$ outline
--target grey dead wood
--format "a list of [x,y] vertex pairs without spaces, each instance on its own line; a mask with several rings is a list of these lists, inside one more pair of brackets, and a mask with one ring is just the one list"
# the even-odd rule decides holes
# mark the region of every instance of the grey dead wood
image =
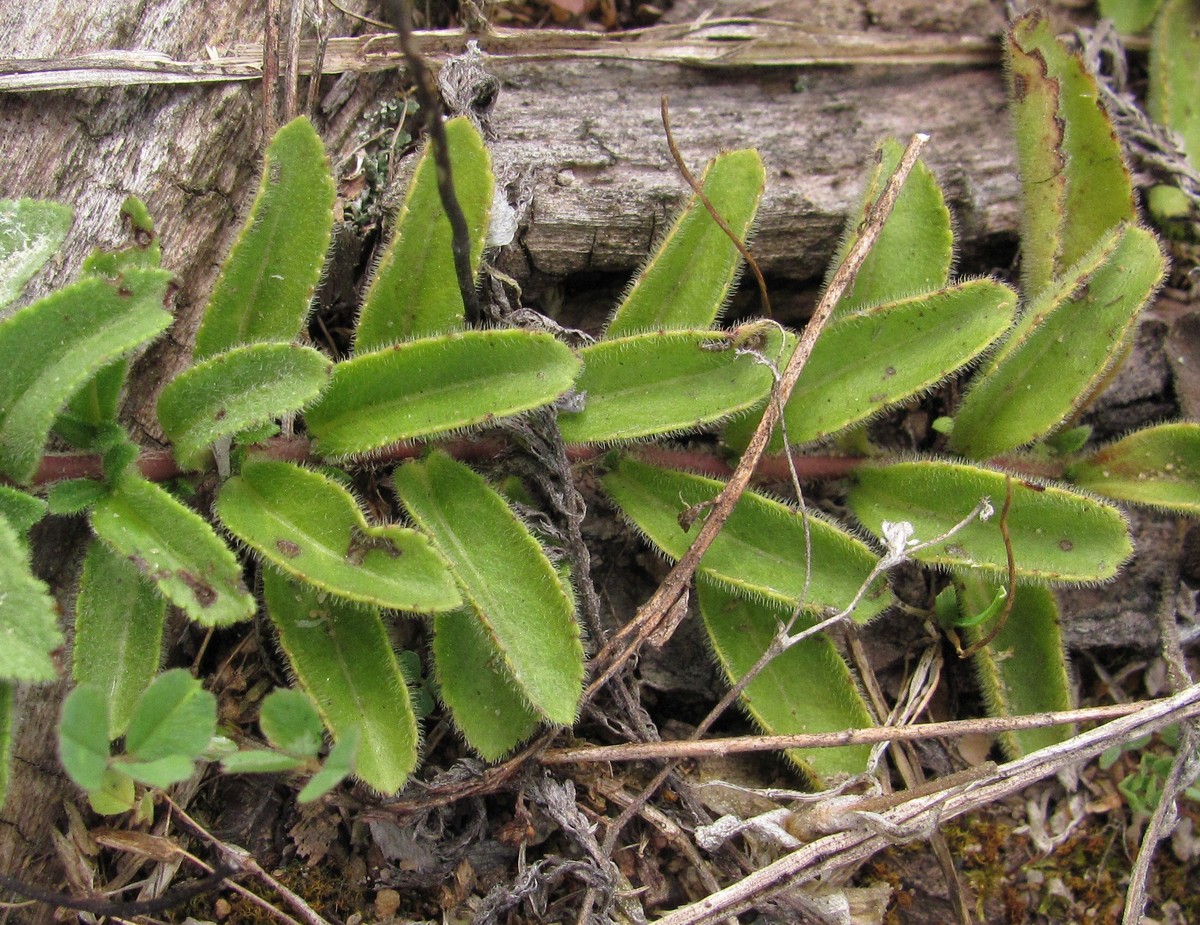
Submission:
[[[584,273],[625,274],[640,262],[686,191],[671,165],[658,121],[660,95],[670,94],[675,134],[685,157],[696,170],[718,149],[754,145],[768,165],[768,189],[753,245],[768,275],[802,284],[819,280],[858,194],[864,160],[882,135],[932,134],[926,157],[948,191],[967,255],[987,253],[1016,233],[1017,193],[1000,70],[993,65],[925,67],[692,68],[671,64],[561,58],[551,61],[491,61],[502,88],[491,118],[494,158],[503,178],[532,191],[523,237],[497,261],[521,282]],[[166,262],[179,276],[175,327],[137,363],[124,415],[139,440],[152,447],[160,438],[153,411],[160,386],[186,364],[199,313],[257,180],[262,121],[260,83],[246,81],[0,94],[5,157],[0,158],[0,197],[49,197],[73,205],[77,217],[64,254],[32,287],[40,295],[70,278],[91,246],[117,240],[119,203],[131,193],[146,200],[161,232]],[[155,51],[179,60],[201,60],[213,49],[263,41],[262,4],[244,0],[131,4],[118,0],[50,0],[37,4],[0,4],[0,58],[28,60],[124,49]],[[58,769],[52,734],[64,684],[20,690],[15,767],[7,804],[0,816],[0,870],[45,884],[60,882],[47,833],[60,822],[62,801],[78,798]],[[317,120],[336,165],[358,145],[365,112],[402,85],[393,72],[325,78]],[[72,589],[86,534],[71,520],[39,531],[37,555],[69,621]],[[874,20],[894,28],[993,29],[998,4],[982,4],[974,23],[929,20],[914,4],[877,2]],[[842,31],[867,28],[860,2],[774,5],[767,12],[779,20],[816,5]],[[357,35],[363,27],[326,8],[326,27],[332,36]],[[44,911],[20,914],[23,921],[50,921]]]

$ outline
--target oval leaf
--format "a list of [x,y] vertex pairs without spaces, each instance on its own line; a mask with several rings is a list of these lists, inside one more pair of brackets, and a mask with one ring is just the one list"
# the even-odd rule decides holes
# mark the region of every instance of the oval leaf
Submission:
[[1010,74],[1026,225],[1022,230],[1023,276],[1025,295],[1035,298],[1045,284],[1087,255],[1104,235],[1116,225],[1137,220],[1131,178],[1122,156],[1120,142],[1099,99],[1096,83],[1078,55],[1068,51],[1056,37],[1049,19],[1037,11],[1015,21],[1005,44]]
[[[865,465],[855,470],[848,503],[858,520],[872,532],[882,537],[882,522],[910,522],[914,528],[914,538],[924,543],[947,532],[976,506],[982,498],[989,498],[996,512],[988,521],[975,520],[945,541],[915,554],[920,561],[957,570],[979,569],[994,575],[1007,575],[1007,557],[999,523],[1006,492],[1005,474],[965,464],[942,461]],[[1012,479],[1012,502],[1007,521],[1018,577],[1028,581],[1058,583],[1088,583],[1111,579],[1133,551],[1124,519],[1115,508],[1099,500],[1052,485],[1044,485]]]
[[6,519],[16,532],[23,542],[27,539],[28,531],[45,516],[48,510],[48,502],[19,490],[0,484],[0,518]]
[[1071,466],[1067,477],[1080,486],[1114,499],[1159,507],[1191,515],[1200,515],[1200,423],[1178,423],[1145,428],[1099,450],[1086,459]]
[[307,583],[347,599],[394,609],[422,612],[445,610],[461,605],[461,598],[443,561],[424,538],[412,530],[394,525],[370,527],[350,492],[318,473],[288,463],[257,460],[247,462],[239,475],[226,481],[215,504],[217,513],[230,532],[280,569]]
[[263,571],[264,595],[271,620],[279,633],[280,643],[300,684],[317,705],[327,727],[338,742],[350,736],[360,740],[355,774],[364,782],[385,795],[399,791],[416,764],[419,735],[406,684],[377,609],[340,601],[309,586],[297,584],[269,567]]
[[259,725],[269,742],[275,747],[291,755],[306,757],[315,757],[323,743],[322,726],[319,714],[307,695],[299,690],[279,688],[271,692],[263,702],[260,712]]
[[[841,313],[903,299],[945,287],[949,280],[953,254],[953,235],[950,214],[937,181],[924,163],[918,162],[907,178],[888,218],[848,292],[844,294],[835,311]],[[888,138],[875,150],[875,165],[869,176],[859,210],[852,218],[830,273],[838,268],[857,239],[859,229],[899,163],[904,148],[896,139]]]
[[189,763],[206,749],[216,729],[216,698],[204,689],[200,682],[183,669],[172,669],[159,675],[141,697],[132,715],[125,738],[126,753],[141,762],[155,762],[165,759],[184,759]]
[[[753,356],[739,351],[728,333],[713,331],[676,331],[648,333],[599,342],[580,351],[585,366],[574,388],[585,398],[582,411],[560,413],[559,424],[564,439],[569,443],[612,442],[695,429],[716,422],[760,403],[772,388],[773,374]],[[773,330],[761,351],[772,359],[781,353],[779,335]]]
[[59,755],[63,768],[71,779],[84,790],[96,790],[101,786],[110,757],[108,729],[107,705],[103,694],[99,689],[85,685],[75,689],[64,699],[58,733]]
[[1044,291],[1044,295],[1027,308],[1015,331],[976,376],[954,421],[949,443],[955,450],[976,459],[986,459],[1041,438],[1072,417],[1125,352],[1125,347],[1141,309],[1157,288],[1165,271],[1165,262],[1154,236],[1141,228],[1126,227],[1105,238],[1100,247],[1066,277]]
[[181,373],[164,388],[157,406],[159,420],[167,437],[173,442],[175,456],[185,468],[199,468],[209,444],[223,437],[228,437],[301,409],[316,398],[327,383],[332,364],[327,357],[314,349],[294,344],[258,344],[221,353]]
[[[974,656],[974,664],[991,716],[1016,716],[1067,710],[1075,707],[1060,629],[1060,614],[1053,594],[1047,587],[1018,585],[1006,625],[991,642]],[[1061,725],[1001,734],[1000,739],[1006,752],[1014,758],[1063,741],[1074,733],[1073,726]],[[987,606],[988,595],[996,595],[997,587],[981,579],[968,577],[959,587],[959,603],[963,617]],[[973,643],[991,633],[997,617],[965,631],[966,640]]]
[[51,202],[28,199],[0,200],[0,311],[18,298],[28,282],[59,248],[72,223],[72,211],[70,207]]
[[115,739],[126,731],[136,703],[154,679],[160,665],[166,602],[128,560],[111,552],[103,543],[92,541],[85,558],[76,607],[72,676],[78,684],[89,684],[104,692],[109,706],[109,739]]
[[250,618],[256,610],[255,600],[246,589],[238,561],[206,521],[156,485],[137,477],[122,478],[110,495],[100,501],[91,512],[92,530],[111,547],[129,560],[154,583],[163,596],[186,611],[189,617],[206,626],[223,625]]
[[[454,264],[450,224],[443,209],[437,183],[437,167],[429,144],[419,160],[397,218],[393,236],[380,261],[364,301],[355,336],[354,351],[359,354],[377,350],[404,340],[442,333],[463,327],[464,307]],[[445,129],[456,194],[467,222],[472,272],[478,273],[493,196],[494,181],[488,152],[479,132],[465,116],[447,121]]]
[[434,616],[434,636],[432,648],[439,693],[456,726],[469,744],[485,761],[497,761],[530,737],[542,722],[542,718],[525,697],[475,608],[461,608]]
[[[818,634],[802,640],[774,658],[746,687],[740,701],[766,734],[779,735],[821,733],[875,725],[846,664],[827,635]],[[780,624],[788,620],[790,613],[748,600],[703,579],[698,582],[698,604],[713,648],[730,682],[735,683],[757,662],[769,646]],[[853,775],[865,772],[870,753],[869,745],[818,749],[789,749],[786,754],[803,772],[818,778],[839,774]],[[792,631],[799,632],[814,622],[811,617],[800,617]]]
[[0,680],[27,681],[53,681],[57,675],[52,653],[65,642],[57,624],[57,606],[46,585],[32,574],[29,563],[29,552],[21,537],[4,516],[0,516],[0,641]]
[[[742,260],[739,250],[715,221],[699,197],[694,195],[635,280],[607,328],[607,335],[613,337],[651,330],[709,327],[715,321],[733,286]],[[723,153],[710,162],[701,181],[704,195],[738,238],[745,242],[765,187],[765,169],[758,151],[747,149]]]
[[322,142],[307,118],[300,117],[281,127],[267,149],[261,183],[243,229],[225,261],[196,336],[194,354],[198,361],[239,345],[261,342],[290,342],[300,333],[322,270],[331,237],[335,188]]
[[[795,445],[817,440],[872,417],[931,388],[976,358],[1011,326],[1016,310],[1016,293],[1001,284],[986,280],[976,280],[930,294],[846,315],[832,322],[820,336],[784,410],[788,440]],[[726,430],[725,443],[744,448],[761,418],[761,412],[733,422]]]
[[327,392],[306,414],[306,423],[320,453],[335,456],[369,452],[397,442],[452,431],[532,409],[553,401],[569,389],[581,364],[568,348],[549,335],[518,330],[467,331],[409,342],[337,364]]
[[445,555],[469,605],[481,623],[493,649],[524,697],[549,721],[567,726],[574,721],[582,688],[583,652],[569,594],[542,548],[501,497],[476,472],[437,451],[424,462],[409,462],[394,472],[395,491],[411,517]]
[[63,288],[0,322],[0,468],[18,482],[28,482],[34,474],[57,413],[85,383],[108,364],[154,338],[172,322],[171,315],[162,306],[171,274],[160,270],[130,270],[116,280],[89,278]]
[[[879,558],[857,539],[809,512],[813,572],[807,596],[802,602],[806,580],[804,524],[799,513],[791,507],[746,491],[700,563],[699,573],[739,593],[790,608],[801,605],[805,611],[823,614],[830,607],[841,610],[850,603],[877,563]],[[601,479],[604,489],[620,507],[624,515],[648,540],[673,560],[683,557],[695,536],[682,529],[678,518],[692,507],[712,501],[724,486],[720,482],[623,458],[615,469]],[[893,600],[885,582],[881,577],[863,598],[852,617],[863,623],[882,612]]]

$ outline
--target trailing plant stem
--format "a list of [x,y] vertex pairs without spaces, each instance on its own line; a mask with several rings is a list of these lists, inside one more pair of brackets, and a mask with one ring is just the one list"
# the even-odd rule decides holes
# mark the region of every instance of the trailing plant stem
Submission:
[[869,212],[860,235],[833,277],[816,310],[806,326],[778,384],[776,401],[768,401],[761,421],[729,482],[714,501],[712,509],[688,551],[676,564],[648,602],[641,607],[634,619],[613,636],[596,658],[597,674],[584,695],[586,700],[602,687],[628,656],[657,631],[683,598],[701,559],[732,512],[737,501],[746,488],[778,420],[780,408],[785,406],[822,330],[842,296],[851,286],[893,207],[905,180],[913,168],[929,136],[919,133],[912,138],[881,195]]

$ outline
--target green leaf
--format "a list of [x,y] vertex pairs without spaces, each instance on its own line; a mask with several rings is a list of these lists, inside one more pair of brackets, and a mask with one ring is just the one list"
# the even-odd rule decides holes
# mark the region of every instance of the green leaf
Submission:
[[93,811],[100,815],[116,815],[132,810],[137,802],[134,780],[110,767],[105,770],[99,786],[88,791],[88,799]]
[[[583,653],[569,592],[537,541],[500,496],[476,472],[438,451],[422,462],[409,462],[395,471],[393,478],[397,495],[414,522],[427,534],[448,560],[469,607],[480,622],[497,658],[528,702],[551,722],[567,726],[574,721],[582,688]],[[453,666],[449,639],[442,639],[439,679],[463,669]],[[512,737],[528,726],[523,710],[514,719]],[[469,724],[457,712],[454,717],[473,745]],[[466,646],[478,663],[479,647]],[[438,625],[445,631],[447,620]]]
[[1135,35],[1148,29],[1154,21],[1155,17],[1164,0],[1099,0],[1100,15],[1111,20],[1118,31],[1124,35]]
[[[790,608],[800,605],[806,612],[824,615],[826,608],[845,609],[878,563],[878,557],[856,538],[809,512],[813,574],[807,596],[802,599],[806,581],[804,524],[797,510],[753,492],[744,492],[724,526],[700,562],[699,574],[743,595]],[[720,482],[623,458],[601,481],[605,491],[620,507],[624,515],[650,542],[673,560],[683,557],[696,535],[682,529],[678,519],[687,511],[713,500],[725,485]],[[885,610],[893,601],[885,580],[880,577],[864,596],[852,616],[857,622],[865,622]]]
[[298,802],[304,803],[312,802],[330,791],[354,772],[360,744],[357,733],[352,732],[334,744],[320,770],[313,775],[298,795]]
[[139,699],[129,723],[125,738],[126,753],[137,761],[149,763],[169,758],[183,758],[189,763],[205,750],[216,729],[216,698],[184,669],[172,669],[159,675]]
[[94,278],[82,280],[50,295],[0,322],[0,468],[16,481],[27,483],[35,472],[57,413],[90,378],[113,361],[152,339],[171,323],[171,315],[161,307],[171,275],[162,270],[130,270],[118,280]]
[[1014,22],[1005,45],[1024,199],[1022,241],[1023,291],[1034,298],[1047,283],[1090,253],[1104,234],[1118,224],[1136,221],[1131,179],[1121,154],[1120,143],[1099,100],[1096,84],[1078,55],[1067,51],[1055,36],[1049,20],[1037,11]]
[[263,342],[290,342],[300,333],[325,261],[331,235],[335,187],[322,143],[308,119],[300,116],[279,129],[267,150],[261,183],[246,222],[224,265],[196,335],[194,357],[200,361],[235,346]]
[[265,749],[250,749],[232,753],[221,758],[222,772],[234,774],[253,773],[281,773],[301,770],[307,765],[307,759]]
[[[784,416],[788,438],[795,445],[817,440],[872,417],[931,388],[982,354],[1013,323],[1017,295],[1002,284],[980,279],[937,292],[841,316],[830,324],[820,336],[787,404]],[[725,442],[733,447],[744,448],[761,419],[761,412],[733,422],[726,430]]]
[[[1176,131],[1183,142],[1189,164],[1194,168],[1200,165],[1200,109],[1195,102],[1200,96],[1200,32],[1197,28],[1200,15],[1194,0],[1167,0],[1156,22],[1152,36],[1150,59],[1150,79],[1147,97],[1147,111],[1154,120]],[[1176,187],[1152,187],[1149,196],[1150,212],[1160,220],[1188,217],[1188,198]]]
[[[747,686],[740,700],[764,733],[777,735],[806,734],[868,727],[875,725],[846,664],[827,635],[818,634],[801,641],[774,658]],[[780,624],[786,622],[790,612],[750,601],[703,579],[697,582],[699,607],[713,647],[730,683],[736,683],[767,650]],[[860,774],[866,770],[870,746],[849,746],[836,748],[787,750],[786,754],[803,772],[819,778],[840,774]],[[794,634],[813,624],[813,618],[801,617],[791,629]]]
[[361,740],[356,769],[357,777],[381,793],[393,794],[401,788],[416,764],[419,735],[406,685],[377,609],[340,601],[309,586],[297,584],[269,567],[263,571],[264,593],[269,614],[279,633],[280,643],[301,686],[313,700],[337,743],[354,736]]
[[[918,161],[903,186],[892,211],[848,292],[844,294],[834,311],[838,314],[904,299],[943,288],[948,284],[953,255],[953,234],[950,214],[937,181],[926,165]],[[831,265],[831,274],[836,270],[858,238],[858,231],[898,165],[903,152],[903,145],[893,138],[887,138],[875,149],[874,162],[858,211],[851,220],[837,256]]]
[[[985,498],[989,498],[996,512],[988,521],[974,520],[947,540],[915,554],[919,561],[959,571],[978,569],[990,576],[1007,576],[1007,557],[999,523],[1007,485],[1002,473],[965,464],[933,460],[903,463],[862,465],[855,470],[848,503],[855,516],[871,532],[882,537],[882,521],[912,523],[915,539],[926,543],[948,531]],[[1098,582],[1112,578],[1133,552],[1124,518],[1116,508],[1099,500],[1052,485],[1044,485],[1016,478],[1012,479],[1012,502],[1007,521],[1017,574],[1020,580],[1061,584]]]
[[0,809],[3,809],[6,799],[12,761],[13,743],[14,693],[14,686],[10,682],[0,681]]
[[100,542],[94,541],[89,546],[83,568],[76,608],[72,675],[77,683],[91,685],[104,692],[109,708],[109,737],[114,740],[126,731],[136,703],[154,679],[160,665],[166,602],[128,560],[115,554]]
[[[706,328],[715,321],[734,284],[742,259],[738,249],[714,220],[698,196],[694,195],[636,278],[607,328],[607,336],[615,337],[644,331],[683,328]],[[740,241],[746,241],[765,187],[765,169],[758,151],[747,149],[723,153],[710,162],[701,181],[704,194]]]
[[302,691],[277,687],[264,701],[260,710],[259,725],[269,742],[275,747],[291,755],[305,757],[315,757],[323,742],[323,730],[320,716],[308,696]]
[[983,460],[1029,443],[1060,427],[1082,406],[1123,353],[1141,309],[1161,282],[1166,264],[1153,235],[1140,228],[1122,227],[1105,237],[1101,244],[1067,275],[1049,287],[1028,308],[1009,337],[977,374],[956,416],[950,444],[957,452]]
[[542,722],[542,718],[522,692],[494,639],[488,632],[479,611],[471,606],[434,616],[433,652],[438,691],[456,726],[471,747],[486,761],[498,761],[531,736]]
[[1085,459],[1069,467],[1067,477],[1076,484],[1110,498],[1135,503],[1155,506],[1191,515],[1200,515],[1200,423],[1175,423],[1146,428],[1098,450]]
[[[355,337],[354,351],[360,355],[404,340],[457,330],[463,326],[464,306],[454,265],[450,224],[443,209],[437,183],[437,166],[429,145],[420,158],[397,217],[394,234],[379,263],[362,308]],[[472,273],[478,273],[492,203],[494,183],[488,151],[478,131],[466,117],[459,117],[444,124],[456,194],[468,225]]]
[[21,538],[26,538],[32,527],[43,519],[48,509],[47,503],[41,499],[14,488],[0,485],[0,518],[6,519]]
[[68,516],[86,512],[109,493],[109,487],[96,479],[82,478],[62,481],[52,484],[46,494],[50,513],[61,516]]
[[109,726],[107,704],[103,693],[97,688],[85,685],[76,688],[64,699],[58,734],[60,762],[68,775],[81,789],[92,791],[101,786],[110,756],[108,730]]
[[225,482],[215,508],[227,529],[277,567],[307,583],[344,598],[393,609],[423,612],[445,610],[458,606],[462,601],[444,561],[421,534],[397,525],[370,527],[350,492],[325,476],[288,463],[256,460],[246,462],[240,475]]
[[113,769],[147,786],[164,789],[191,777],[195,771],[195,758],[183,755],[168,755],[152,761],[124,761],[113,764]]
[[[649,333],[602,341],[580,351],[585,366],[574,388],[584,397],[583,411],[559,414],[559,426],[568,443],[611,442],[695,429],[721,420],[763,401],[773,383],[772,373],[753,356],[736,350],[729,334],[715,331],[673,331]],[[763,354],[786,364],[777,330],[766,337]]]
[[52,653],[65,642],[57,624],[57,606],[44,583],[35,577],[30,570],[28,549],[20,536],[4,517],[0,516],[0,641],[0,680],[27,681],[53,681],[57,675]]
[[218,354],[181,373],[164,388],[157,406],[159,420],[166,435],[173,443],[175,456],[185,468],[199,468],[212,442],[300,410],[318,396],[327,383],[333,363],[315,349],[294,344],[255,344]]
[[28,282],[59,248],[71,226],[73,213],[70,207],[51,202],[23,199],[19,200],[0,200],[0,311],[18,298]]
[[[1045,587],[1018,585],[1007,623],[994,640],[974,656],[974,664],[990,713],[994,716],[1016,716],[1073,709],[1074,705],[1060,630],[1060,616],[1053,593]],[[1070,738],[1074,731],[1068,724],[1001,734],[1000,740],[1006,752],[1014,758]],[[960,607],[963,616],[985,609],[1000,589],[979,577],[967,577],[959,586]],[[966,639],[972,643],[990,634],[998,614],[978,626],[966,629]]]
[[316,405],[306,413],[306,423],[321,455],[337,456],[369,452],[400,441],[453,431],[549,404],[569,389],[581,364],[568,348],[550,335],[519,330],[491,330],[463,332],[408,342],[337,364],[329,387]]
[[153,583],[164,597],[187,612],[188,616],[206,626],[224,625],[252,617],[257,605],[245,587],[239,562],[206,521],[156,485],[136,476],[121,478],[109,496],[101,500],[90,513],[94,532],[117,552],[130,560]]

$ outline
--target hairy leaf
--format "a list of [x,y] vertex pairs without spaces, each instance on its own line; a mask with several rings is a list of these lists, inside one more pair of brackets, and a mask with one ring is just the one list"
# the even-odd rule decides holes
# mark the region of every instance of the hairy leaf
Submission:
[[1153,235],[1140,228],[1125,226],[1106,236],[1099,246],[1063,278],[1049,287],[1027,309],[1013,333],[979,371],[956,416],[950,442],[953,449],[973,458],[985,459],[1033,441],[1060,427],[1083,403],[1121,355],[1141,309],[1160,284],[1166,264]]
[[[1152,36],[1150,63],[1150,83],[1147,98],[1147,112],[1158,122],[1174,130],[1182,140],[1190,164],[1194,168],[1200,165],[1200,108],[1196,103],[1200,93],[1200,13],[1196,0],[1167,0],[1156,22]],[[1188,213],[1188,198],[1180,189],[1161,186],[1150,189],[1149,203],[1152,214],[1161,219],[1186,217]]]
[[[748,712],[767,734],[787,735],[837,731],[873,726],[873,721],[844,660],[826,634],[814,634],[774,658],[746,687],[741,699]],[[713,647],[730,683],[736,683],[755,664],[769,646],[779,626],[788,620],[790,613],[739,596],[703,578],[698,583],[698,604]],[[861,774],[866,768],[870,746],[787,750],[786,755],[804,772],[818,778],[838,774]],[[811,616],[803,615],[791,629],[796,633],[813,624]]]
[[24,539],[32,527],[44,517],[48,509],[47,502],[17,489],[0,484],[0,518],[6,519],[19,536]]
[[[497,492],[470,468],[437,451],[423,462],[410,462],[394,471],[395,490],[410,515],[447,558],[469,606],[480,622],[497,658],[530,704],[554,724],[569,725],[574,721],[582,688],[583,653],[568,591],[537,541]],[[524,728],[525,715],[519,715],[516,724]],[[471,731],[459,722],[468,738]]]
[[194,355],[198,361],[239,345],[261,342],[291,342],[302,329],[330,242],[335,188],[322,142],[306,117],[296,118],[280,129],[267,149],[261,183],[246,222],[223,267],[196,335]]
[[439,693],[455,724],[471,747],[486,761],[497,761],[530,737],[543,720],[525,697],[476,609],[472,607],[464,607],[450,612],[435,615],[432,649]]
[[85,790],[96,790],[101,786],[110,756],[108,730],[107,704],[102,692],[95,687],[84,685],[75,689],[64,699],[58,733],[59,756],[63,768],[72,781]]
[[[864,465],[855,470],[848,503],[856,518],[873,533],[882,537],[882,522],[909,522],[914,526],[914,538],[924,543],[948,532],[984,498],[989,498],[996,511],[988,521],[974,520],[950,538],[916,554],[918,560],[958,571],[977,569],[991,576],[1007,576],[1007,557],[999,522],[1006,495],[1006,476],[999,472],[957,462],[931,461]],[[1012,502],[1007,521],[1018,577],[1024,581],[1059,583],[1087,583],[1109,580],[1133,552],[1125,521],[1114,507],[1097,499],[1058,487],[1012,478]]]
[[[610,338],[651,330],[705,328],[713,324],[729,295],[742,260],[739,250],[715,221],[699,197],[695,194],[636,278],[606,330]],[[758,151],[748,149],[722,153],[710,162],[701,181],[705,196],[741,242],[747,238],[765,186],[765,169]]]
[[[831,323],[820,336],[784,410],[788,440],[795,445],[823,438],[869,418],[938,384],[959,369],[973,361],[1013,323],[1017,295],[1002,284],[979,279],[929,294],[844,315]],[[760,412],[732,422],[726,430],[725,443],[744,449],[762,416]]]
[[[397,218],[393,236],[382,257],[364,301],[355,336],[354,350],[361,355],[408,339],[443,333],[463,327],[464,307],[454,264],[450,223],[442,207],[437,181],[437,166],[429,144],[419,160]],[[456,194],[468,225],[472,273],[478,272],[492,202],[494,182],[489,155],[479,132],[466,117],[448,120],[445,129]]]
[[106,484],[95,479],[82,478],[60,481],[51,485],[47,493],[47,500],[50,513],[62,516],[67,516],[86,512],[110,492]]
[[[806,598],[805,531],[801,515],[793,508],[752,492],[745,492],[700,563],[699,573],[739,593],[790,608],[799,605],[807,612],[822,614],[829,606],[840,610],[848,606],[879,560],[861,541],[809,512],[812,561],[811,583]],[[623,458],[601,482],[625,516],[648,540],[672,559],[681,559],[693,540],[697,526],[685,532],[678,518],[713,500],[724,486],[720,482]],[[879,578],[867,592],[852,616],[863,623],[885,610],[893,601],[885,580]]]
[[169,758],[183,758],[189,763],[203,752],[214,734],[216,726],[216,698],[202,687],[201,682],[184,669],[172,669],[157,676],[138,702],[131,717],[125,739],[126,754],[142,762],[154,762]]
[[[1004,627],[993,641],[974,656],[974,664],[991,716],[1016,716],[1072,709],[1074,705],[1061,635],[1059,611],[1053,593],[1045,587],[1021,585],[1017,587],[1011,612]],[[1060,742],[1073,735],[1073,726],[1061,725],[1001,734],[1000,740],[1006,752],[1014,758]],[[959,605],[964,617],[986,606],[998,588],[979,577],[967,577],[959,585]],[[973,643],[992,631],[998,616],[965,631],[966,640]]]
[[206,626],[219,626],[250,618],[256,610],[255,600],[245,587],[238,561],[205,520],[156,485],[134,476],[127,476],[90,512],[93,531],[114,550],[131,561],[141,573],[150,579],[165,598],[186,611],[189,617]]
[[166,602],[128,560],[115,554],[100,542],[92,541],[85,558],[76,607],[72,676],[79,685],[89,684],[104,692],[109,708],[109,738],[114,739],[125,733],[137,702],[155,677],[160,665]]
[[1146,428],[1098,450],[1068,469],[1068,478],[1080,486],[1117,500],[1160,507],[1192,515],[1200,514],[1200,423],[1175,423]]
[[351,733],[334,744],[321,768],[315,773],[301,790],[297,797],[298,803],[312,802],[330,791],[354,772],[360,745],[359,735]]
[[[713,331],[672,331],[649,333],[602,341],[580,351],[585,366],[574,388],[585,398],[582,411],[560,413],[559,423],[564,439],[570,443],[611,442],[694,429],[719,421],[763,401],[774,382],[769,368],[735,347],[732,333]],[[762,353],[785,364],[777,330],[764,338]]]
[[1022,239],[1023,287],[1028,297],[1036,297],[1048,282],[1082,259],[1114,225],[1137,220],[1130,175],[1122,157],[1119,140],[1099,100],[1097,86],[1078,55],[1067,51],[1055,36],[1049,20],[1037,11],[1015,21],[1005,44],[1024,198]]
[[260,711],[259,724],[264,734],[273,746],[292,755],[308,757],[315,756],[323,743],[323,731],[320,717],[308,695],[296,689],[277,688],[264,700]]
[[0,516],[0,680],[27,681],[53,681],[57,675],[52,654],[64,641],[57,622],[57,606],[44,583],[32,574],[29,563],[29,552],[22,538],[5,517]]
[[175,456],[185,468],[199,468],[209,445],[223,437],[229,437],[287,414],[298,411],[317,397],[327,383],[332,364],[327,357],[314,349],[294,344],[257,344],[230,350],[212,357],[181,373],[164,388],[157,406],[159,420],[167,437],[173,442]]
[[0,322],[0,468],[17,482],[27,482],[33,477],[58,410],[95,374],[116,359],[154,338],[171,323],[171,315],[161,308],[171,274],[158,270],[130,270],[118,280],[95,278],[81,280],[42,299]]
[[337,364],[329,388],[306,414],[306,423],[320,453],[330,456],[366,453],[400,441],[437,434],[487,422],[547,404],[569,389],[581,364],[568,348],[549,335],[518,330],[488,330],[463,332],[408,342]]
[[15,200],[0,200],[0,311],[19,297],[25,286],[58,249],[71,226],[73,213],[70,207],[51,202],[27,199]]
[[316,704],[328,729],[339,743],[348,737],[358,737],[360,742],[356,771],[358,778],[383,794],[397,793],[416,764],[419,736],[407,688],[377,609],[340,601],[310,586],[298,584],[271,568],[263,571],[264,594],[268,612],[279,633],[280,643],[300,684]]
[[226,481],[216,502],[216,511],[229,531],[277,567],[307,583],[344,598],[393,609],[423,612],[445,610],[458,606],[462,600],[444,562],[422,535],[398,525],[370,526],[351,494],[336,482],[316,472],[283,462],[251,460],[244,465],[240,475]]
[[[943,288],[948,284],[953,254],[953,236],[950,214],[937,181],[925,165],[918,161],[907,179],[877,240],[856,276],[854,284],[843,296],[835,310],[838,314],[895,301]],[[858,237],[858,231],[898,165],[904,148],[895,138],[888,138],[875,150],[874,161],[858,212],[853,216],[837,256],[831,265],[830,274],[841,264]]]

